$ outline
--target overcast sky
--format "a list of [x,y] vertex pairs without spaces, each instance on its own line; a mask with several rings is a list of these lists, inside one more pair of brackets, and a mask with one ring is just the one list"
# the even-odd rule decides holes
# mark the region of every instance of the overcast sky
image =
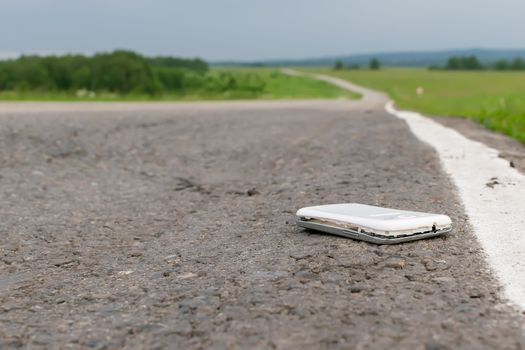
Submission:
[[191,57],[198,56],[211,60],[235,59],[240,60],[253,60],[273,58],[297,58],[372,52],[482,47],[495,48],[525,48],[525,0],[293,0],[0,0],[0,53],[4,55],[12,53],[56,52],[60,53],[75,52],[89,53],[124,48],[136,50],[148,54],[166,54]]

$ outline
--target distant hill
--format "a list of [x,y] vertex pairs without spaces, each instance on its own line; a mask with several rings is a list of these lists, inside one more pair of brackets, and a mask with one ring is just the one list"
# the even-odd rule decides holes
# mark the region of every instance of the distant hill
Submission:
[[322,66],[333,65],[336,60],[340,60],[347,64],[367,65],[371,58],[375,57],[379,59],[383,65],[389,66],[408,67],[424,67],[432,65],[444,65],[449,57],[454,56],[477,56],[482,63],[492,63],[500,59],[504,59],[511,60],[517,57],[521,57],[525,59],[525,49],[489,49],[475,48],[473,49],[441,50],[442,51],[416,51],[360,54],[321,57],[317,58],[293,59],[279,59],[248,62],[232,61],[213,62],[212,65],[235,66],[307,66]]

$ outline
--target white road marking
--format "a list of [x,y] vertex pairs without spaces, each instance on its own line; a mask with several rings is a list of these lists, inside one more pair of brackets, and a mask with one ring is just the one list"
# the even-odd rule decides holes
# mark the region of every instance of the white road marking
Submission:
[[[473,229],[482,247],[486,253],[488,261],[504,287],[505,296],[521,309],[525,309],[525,176],[510,166],[509,162],[499,157],[497,151],[479,142],[473,141],[457,132],[415,112],[399,111],[394,108],[393,103],[389,102],[385,107],[388,112],[406,121],[412,132],[422,141],[432,146],[439,154],[443,167],[456,185]],[[494,183],[494,179],[498,182],[491,187],[486,185],[490,182]]]

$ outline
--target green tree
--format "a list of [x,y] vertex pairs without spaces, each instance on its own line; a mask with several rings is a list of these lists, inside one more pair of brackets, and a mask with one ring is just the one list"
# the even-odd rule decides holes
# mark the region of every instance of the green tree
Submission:
[[158,67],[154,69],[157,79],[162,86],[166,90],[173,91],[184,90],[184,83],[185,73],[183,69],[176,68],[162,67]]
[[481,64],[476,56],[469,56],[463,58],[463,65],[465,69],[470,70],[480,70],[484,68],[482,64]]
[[105,90],[113,92],[127,93],[134,92],[144,92],[149,89],[153,83],[154,77],[150,67],[147,62],[142,56],[130,51],[119,50],[109,54],[99,54],[93,57],[93,72],[94,76],[93,87],[96,90]]
[[380,69],[381,65],[380,61],[376,58],[373,58],[370,60],[369,67],[372,70],[376,70]]
[[497,61],[496,61],[493,66],[495,70],[505,70],[509,69],[510,66],[508,61],[504,59],[502,59]]
[[454,57],[449,58],[446,65],[446,69],[451,70],[480,70],[485,68],[483,66],[480,62],[476,56]]
[[342,61],[341,60],[337,60],[334,65],[334,69],[337,70],[342,70],[344,67],[344,65]]
[[10,68],[12,71],[13,86],[17,88],[22,85],[24,90],[37,89],[55,89],[54,83],[50,76],[48,71],[42,60],[35,56],[22,56],[18,61],[14,61]]
[[[23,56],[17,59],[0,61],[0,90],[21,90],[25,91],[38,90],[48,91],[52,90],[70,92],[80,89],[115,92],[121,94],[135,93],[150,94],[156,94],[162,90],[171,91],[182,91],[189,88],[194,89],[205,89],[208,82],[215,88],[222,89],[237,89],[235,78],[227,76],[207,79],[208,64],[199,58],[189,59],[170,57],[161,57],[147,58],[131,51],[118,50],[110,53],[102,53],[91,56],[76,55],[56,56]],[[244,84],[247,89],[258,90],[260,85],[255,77],[246,77]]]
[[510,65],[510,69],[515,70],[525,70],[525,62],[523,59],[518,57],[519,58],[515,58]]
[[73,71],[71,77],[72,83],[72,87],[79,89],[87,89],[92,90],[92,83],[93,79],[92,72],[89,66],[87,65],[78,68]]
[[455,56],[451,57],[447,60],[446,69],[451,70],[455,70],[462,69],[462,62],[460,57],[456,57]]
[[186,69],[201,74],[208,72],[209,66],[206,62],[199,58],[189,59],[165,56],[158,56],[158,57],[147,58],[149,64],[153,67],[175,68],[182,69]]

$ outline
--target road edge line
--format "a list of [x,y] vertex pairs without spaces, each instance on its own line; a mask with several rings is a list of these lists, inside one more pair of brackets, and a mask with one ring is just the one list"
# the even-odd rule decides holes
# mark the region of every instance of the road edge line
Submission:
[[391,100],[385,105],[386,112],[406,122],[412,133],[421,141],[433,147],[439,156],[442,167],[455,185],[472,229],[484,251],[489,266],[503,287],[503,297],[520,311],[525,310],[525,234],[521,234],[525,227],[525,207],[522,202],[525,197],[525,176],[510,166],[508,161],[501,158],[498,151],[480,142],[469,139],[454,129],[444,126],[417,112],[397,110]]

